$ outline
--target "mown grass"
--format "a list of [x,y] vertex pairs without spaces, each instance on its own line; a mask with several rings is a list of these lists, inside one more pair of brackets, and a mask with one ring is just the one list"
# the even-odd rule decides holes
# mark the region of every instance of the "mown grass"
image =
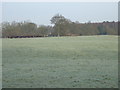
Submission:
[[118,87],[118,37],[116,36],[77,36],[75,37],[52,37],[40,38],[36,38],[8,39],[3,39],[2,41],[3,49],[2,53],[3,55],[2,59],[3,65],[3,87],[8,88],[6,87],[16,88],[20,87],[21,88],[25,87],[46,88],[99,88],[114,88]]

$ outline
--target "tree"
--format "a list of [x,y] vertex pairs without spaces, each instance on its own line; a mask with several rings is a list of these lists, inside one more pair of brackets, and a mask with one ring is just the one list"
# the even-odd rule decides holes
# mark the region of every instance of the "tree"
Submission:
[[[54,24],[54,28],[55,32],[54,31],[55,35],[60,36],[64,35],[66,34],[62,32],[67,32],[65,31],[66,25],[67,25],[72,22],[70,20],[65,18],[64,16],[57,14],[56,15],[52,17],[50,21],[51,21],[51,24]],[[67,30],[67,29],[66,28],[66,30]]]
[[42,25],[41,24],[38,28],[38,33],[39,31],[40,35],[46,37],[44,36],[48,36],[49,31],[48,33],[49,27]]
[[100,36],[101,35],[106,35],[107,34],[105,30],[105,27],[103,25],[99,25],[98,28]]

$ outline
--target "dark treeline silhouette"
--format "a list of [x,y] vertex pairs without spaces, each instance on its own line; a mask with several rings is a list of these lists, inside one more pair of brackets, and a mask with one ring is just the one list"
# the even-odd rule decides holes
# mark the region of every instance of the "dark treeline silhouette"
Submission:
[[118,22],[113,22],[115,21],[111,22],[106,21],[99,23],[90,23],[92,22],[84,23],[79,23],[78,21],[74,22],[73,22],[70,20],[61,15],[57,14],[58,15],[53,16],[50,21],[51,21],[52,24],[54,24],[54,26],[47,26],[43,25],[37,26],[37,24],[30,22],[26,21],[22,22],[15,22],[15,21],[10,23],[8,22],[3,22],[2,25],[2,38],[28,38],[39,37],[43,37],[60,36],[74,36],[91,35],[117,35],[118,33]]

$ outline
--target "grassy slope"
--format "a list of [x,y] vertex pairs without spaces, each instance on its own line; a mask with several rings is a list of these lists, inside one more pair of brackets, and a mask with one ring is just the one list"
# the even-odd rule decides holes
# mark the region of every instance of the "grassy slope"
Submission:
[[70,87],[88,88],[95,87],[101,88],[112,87],[119,87],[117,86],[118,74],[118,66],[117,68],[118,60],[118,47],[117,36],[82,36],[80,37],[58,37],[40,38],[18,39],[3,39],[3,87],[46,87],[50,88],[55,87],[61,88],[61,87],[65,88]]

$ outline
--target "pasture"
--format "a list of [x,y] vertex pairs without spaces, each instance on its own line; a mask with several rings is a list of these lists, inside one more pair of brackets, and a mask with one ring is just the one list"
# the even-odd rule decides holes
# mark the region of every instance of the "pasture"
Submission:
[[103,36],[99,36],[86,36],[64,37],[56,37],[34,38],[26,38],[6,39],[2,39],[2,71],[3,75],[2,82],[2,87],[5,88],[58,88],[117,88],[118,86],[118,38],[119,37],[110,35],[112,36],[107,35]]

